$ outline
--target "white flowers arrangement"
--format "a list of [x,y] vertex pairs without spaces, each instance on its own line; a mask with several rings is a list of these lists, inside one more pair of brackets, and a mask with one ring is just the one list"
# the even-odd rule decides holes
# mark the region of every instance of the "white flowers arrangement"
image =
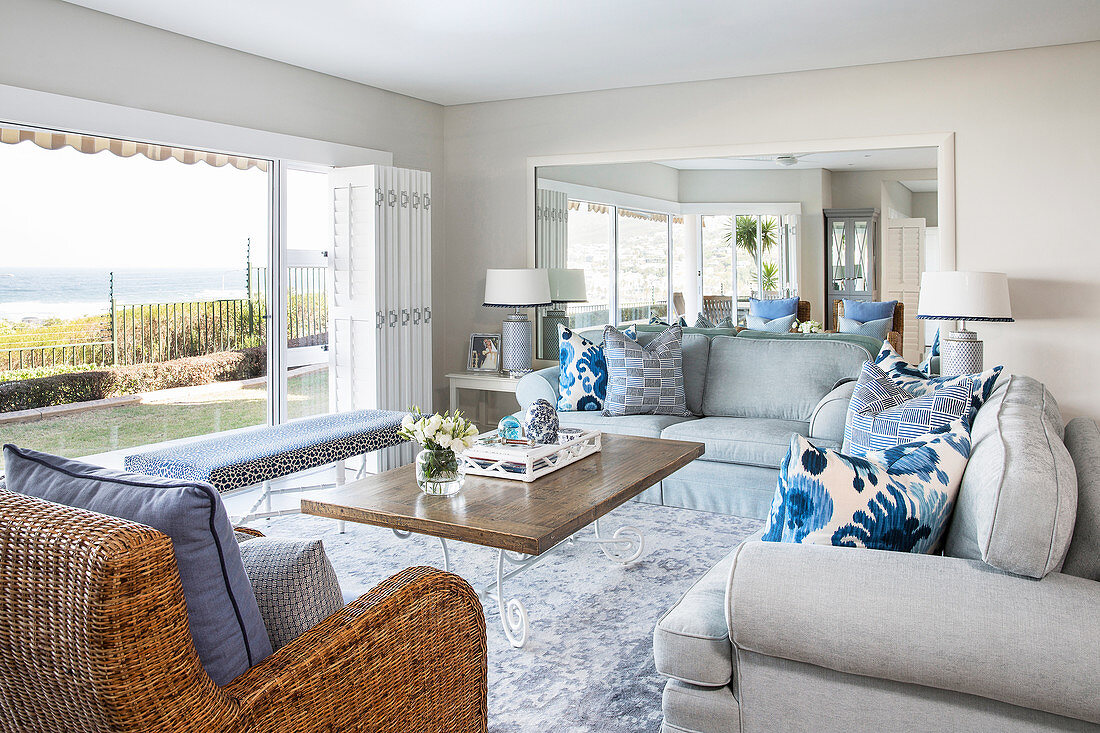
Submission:
[[428,450],[448,450],[459,452],[470,448],[475,442],[479,433],[478,429],[464,417],[460,411],[446,412],[442,415],[436,414],[426,417],[418,407],[414,406],[411,413],[403,418],[398,434],[405,439],[415,441]]
[[823,332],[822,324],[816,321],[810,320],[808,321],[804,321],[796,324],[797,329],[804,334],[819,333]]

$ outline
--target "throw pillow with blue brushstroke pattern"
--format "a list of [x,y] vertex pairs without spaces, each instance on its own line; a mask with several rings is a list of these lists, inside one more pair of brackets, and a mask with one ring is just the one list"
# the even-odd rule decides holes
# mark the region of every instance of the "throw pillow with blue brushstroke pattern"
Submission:
[[932,554],[940,549],[972,447],[968,423],[958,420],[917,440],[858,458],[830,449],[820,450],[802,435],[793,435],[788,453],[781,467],[776,492],[762,538],[765,541],[828,545]]
[[[559,396],[556,409],[561,412],[584,411],[603,411],[606,397],[608,372],[602,345],[597,345],[566,327],[559,324]],[[636,330],[631,326],[622,332],[632,339],[636,339]]]

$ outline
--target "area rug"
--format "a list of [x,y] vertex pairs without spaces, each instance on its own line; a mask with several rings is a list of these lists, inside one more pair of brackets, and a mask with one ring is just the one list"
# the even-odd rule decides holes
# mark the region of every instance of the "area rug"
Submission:
[[[742,540],[762,526],[757,520],[640,503],[631,501],[601,520],[607,535],[620,525],[633,525],[645,534],[645,552],[636,562],[625,566],[608,560],[594,544],[578,543],[559,549],[536,566],[506,582],[506,596],[520,598],[526,607],[531,625],[526,646],[515,650],[505,638],[495,603],[485,603],[489,661],[489,730],[495,733],[547,731],[630,733],[659,730],[663,678],[655,671],[651,635],[656,621],[690,585]],[[361,593],[397,571],[412,565],[443,566],[438,540],[416,535],[403,541],[387,530],[348,522],[346,534],[339,534],[334,520],[292,515],[250,524],[272,536],[322,537],[345,592]],[[450,542],[452,570],[480,589],[494,578],[496,553],[490,549]]]

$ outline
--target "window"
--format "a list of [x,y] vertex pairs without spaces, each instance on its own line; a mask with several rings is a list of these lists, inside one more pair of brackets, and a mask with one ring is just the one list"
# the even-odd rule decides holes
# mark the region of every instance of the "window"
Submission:
[[668,312],[669,215],[619,208],[618,213],[617,268],[618,323],[644,323],[652,319],[665,320]]
[[[789,297],[797,294],[798,251],[796,235],[797,205],[763,204],[731,213],[714,213],[702,205],[681,205],[670,201],[665,211],[617,204],[611,191],[605,201],[569,197],[564,242],[566,267],[585,270],[588,301],[566,307],[571,327],[582,330],[609,324],[645,323],[652,319],[673,323],[682,316],[692,326],[700,312],[716,323],[726,318],[744,325],[750,297],[767,298]],[[541,358],[554,358],[544,351]]]
[[267,161],[211,156],[202,152],[75,135],[55,135],[4,127],[0,155],[0,244],[0,383],[48,377],[41,390],[62,380],[74,386],[75,394],[54,402],[85,402],[115,395],[132,397],[127,403],[53,415],[34,422],[10,422],[0,426],[0,440],[69,457],[83,457],[152,443],[266,423],[269,414],[266,363],[266,282],[270,178]]

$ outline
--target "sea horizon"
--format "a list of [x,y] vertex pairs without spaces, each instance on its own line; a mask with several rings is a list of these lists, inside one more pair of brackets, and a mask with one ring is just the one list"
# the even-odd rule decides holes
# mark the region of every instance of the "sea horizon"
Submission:
[[27,319],[70,319],[108,313],[110,305],[110,273],[114,271],[114,291],[116,304],[162,303],[244,298],[247,293],[244,268],[177,268],[14,267],[0,266],[0,319],[17,322]]

